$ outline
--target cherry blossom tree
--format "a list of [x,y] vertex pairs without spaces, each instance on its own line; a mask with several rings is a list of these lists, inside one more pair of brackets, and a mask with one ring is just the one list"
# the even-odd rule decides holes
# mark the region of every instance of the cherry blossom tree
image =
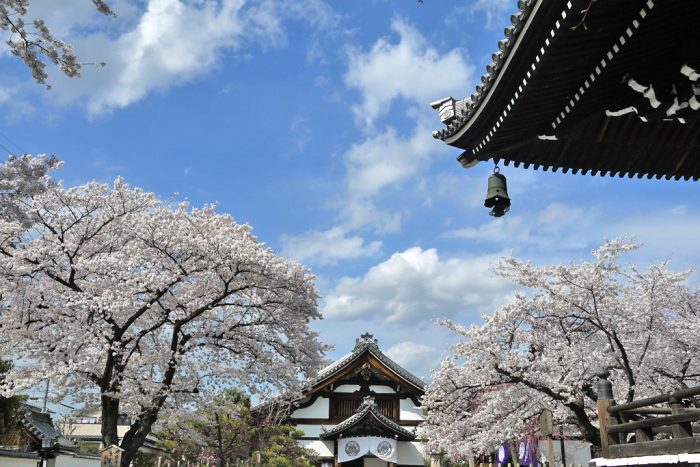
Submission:
[[444,361],[427,390],[424,402],[429,414],[423,432],[434,448],[457,458],[493,451],[500,443],[536,431],[536,417],[545,407],[553,411],[555,423],[564,426],[568,434],[599,444],[595,405],[595,372],[603,367],[610,370],[617,401],[625,401],[698,384],[699,375],[697,334],[700,330],[698,291],[684,285],[690,271],[671,272],[666,261],[643,270],[621,263],[622,254],[639,247],[629,240],[616,238],[593,252],[594,261],[548,267],[532,265],[512,257],[503,260],[495,271],[528,289],[491,316],[484,316],[484,324],[467,327],[448,321],[443,323],[465,339],[452,347],[453,355]]
[[[28,25],[25,20],[31,0],[0,0],[0,29],[11,33],[6,42],[13,54],[21,59],[30,69],[34,78],[37,83],[44,84],[48,76],[45,70],[46,64],[41,57],[45,57],[59,68],[66,76],[71,77],[79,76],[81,66],[73,52],[72,46],[53,36],[43,19],[35,19]],[[107,15],[116,16],[104,0],[92,0],[98,11]],[[101,62],[98,66],[105,66]]]
[[[211,205],[198,210],[185,203],[173,205],[117,179],[112,186],[93,182],[74,188],[64,188],[61,183],[49,183],[40,171],[34,174],[42,188],[12,194],[22,216],[0,218],[0,275],[2,299],[0,314],[0,354],[13,355],[18,363],[0,387],[5,396],[30,388],[43,379],[50,378],[56,399],[69,394],[76,400],[100,399],[103,444],[117,444],[124,449],[122,465],[127,466],[157,421],[173,419],[178,411],[208,402],[224,387],[234,386],[264,397],[275,391],[299,391],[301,379],[317,368],[326,349],[309,328],[310,321],[320,317],[312,276],[306,268],[278,256],[253,236],[249,226],[236,223],[229,215],[218,214]],[[117,416],[127,413],[133,421],[120,444],[117,435]],[[42,165],[28,156],[21,160],[25,166]],[[5,165],[5,173],[18,164],[17,159]]]

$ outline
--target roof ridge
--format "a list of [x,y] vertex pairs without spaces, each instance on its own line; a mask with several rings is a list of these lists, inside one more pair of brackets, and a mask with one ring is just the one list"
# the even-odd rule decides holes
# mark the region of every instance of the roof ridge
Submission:
[[455,134],[464,127],[480,106],[487,92],[500,72],[506,60],[515,41],[532,10],[532,6],[537,0],[518,0],[518,11],[511,16],[511,26],[504,28],[504,38],[498,42],[498,50],[492,54],[492,62],[486,65],[486,73],[481,76],[480,83],[476,85],[476,91],[464,99],[456,100],[451,97],[445,98],[431,103],[432,107],[440,112],[441,121],[447,126],[440,130],[433,131],[432,136],[437,139],[443,140]]
[[356,343],[352,352],[334,363],[322,369],[315,378],[311,380],[311,385],[316,385],[346,366],[366,351],[370,352],[379,360],[402,378],[421,390],[425,387],[426,383],[386,355],[379,347],[377,339],[370,333],[366,332],[356,339]]

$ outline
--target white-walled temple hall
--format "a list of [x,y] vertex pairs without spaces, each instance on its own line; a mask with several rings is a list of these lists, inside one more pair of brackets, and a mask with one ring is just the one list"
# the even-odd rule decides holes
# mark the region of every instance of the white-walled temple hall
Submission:
[[303,399],[296,402],[288,421],[306,433],[301,441],[304,446],[314,450],[319,455],[321,467],[381,467],[424,466],[423,444],[415,438],[415,428],[423,420],[420,399],[424,392],[424,383],[381,352],[376,339],[370,334],[363,334],[357,341],[352,352],[324,369],[311,381]]

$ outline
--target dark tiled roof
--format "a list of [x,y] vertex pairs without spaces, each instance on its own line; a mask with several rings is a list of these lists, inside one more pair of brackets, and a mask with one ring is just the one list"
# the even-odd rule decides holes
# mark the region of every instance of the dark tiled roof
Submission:
[[76,444],[69,439],[63,436],[55,427],[48,413],[40,412],[27,406],[21,417],[21,424],[34,435],[38,440],[47,439],[53,439],[58,445],[59,449],[73,450],[77,448]]
[[443,140],[457,133],[477,111],[501,70],[529,16],[533,8],[534,0],[518,0],[518,11],[511,16],[511,26],[504,29],[504,38],[498,42],[498,50],[492,54],[492,62],[486,66],[486,73],[481,76],[480,84],[477,84],[475,92],[465,99],[456,101],[456,118],[447,125],[444,129],[432,132],[435,138]]
[[369,333],[365,333],[360,338],[356,339],[356,343],[352,352],[329,366],[321,370],[316,377],[311,382],[310,386],[316,386],[345,368],[366,352],[370,353],[381,362],[404,380],[420,390],[424,390],[425,384],[422,380],[414,375],[384,354],[379,348],[377,340]]
[[401,426],[392,420],[381,414],[373,397],[367,396],[354,414],[342,422],[330,429],[322,428],[321,434],[321,438],[329,438],[340,434],[356,425],[369,416],[372,416],[394,434],[407,439],[415,439],[415,434]]
[[[319,371],[315,377],[304,382],[307,389],[313,389],[350,365],[364,354],[368,352],[390,369],[401,378],[423,393],[426,385],[422,380],[414,375],[384,354],[379,348],[377,340],[369,333],[364,333],[356,341],[353,351],[330,365],[323,368]],[[278,404],[284,404],[290,402],[290,398],[288,394],[283,394],[274,398],[262,402],[252,407],[252,412],[260,412],[265,408]],[[303,401],[308,400],[308,397],[301,400]]]
[[700,36],[697,19],[700,14],[700,2],[663,2],[659,0],[644,0],[629,2],[591,2],[587,0],[528,0],[519,2],[519,10],[506,34],[476,93],[452,106],[452,100],[446,99],[432,103],[439,109],[447,127],[433,133],[435,137],[464,150],[459,159],[464,166],[491,159],[519,166],[597,174],[700,179],[700,111],[698,105],[700,58],[696,49]]

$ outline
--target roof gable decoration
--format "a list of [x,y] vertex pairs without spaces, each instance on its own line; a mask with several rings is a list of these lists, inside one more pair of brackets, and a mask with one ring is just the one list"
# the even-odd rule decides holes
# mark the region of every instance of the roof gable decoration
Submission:
[[383,415],[372,396],[366,396],[356,412],[351,416],[339,424],[329,429],[322,427],[320,435],[321,439],[333,439],[341,437],[343,433],[364,422],[373,422],[384,431],[397,439],[406,440],[412,440],[416,438],[415,431],[410,431]]
[[356,341],[353,351],[336,362],[320,370],[316,377],[310,384],[311,387],[317,387],[357,362],[360,357],[368,353],[399,378],[421,392],[424,390],[425,384],[422,380],[414,375],[387,356],[379,349],[378,342],[371,333],[364,333]]
[[[487,66],[487,73],[481,76],[481,82],[476,87],[476,92],[464,99],[455,101],[452,97],[441,99],[430,104],[432,108],[438,110],[442,121],[448,128],[432,132],[435,139],[445,140],[455,135],[467,126],[468,122],[479,113],[481,104],[487,101],[500,81],[501,77],[509,62],[512,55],[518,47],[522,33],[529,26],[530,22],[541,2],[534,0],[518,0],[518,7],[519,11],[511,17],[512,26],[504,29],[504,38],[498,42],[498,51],[492,54],[492,63]],[[558,20],[545,38],[539,53],[531,65],[533,73],[543,54],[561,25]],[[522,92],[522,86],[519,86],[519,92],[515,92],[509,106],[504,111],[501,120],[506,116],[511,107]],[[567,1],[561,13],[562,20],[566,18],[573,5],[571,1]],[[527,80],[530,76],[529,70],[523,80],[523,86],[527,84]]]

